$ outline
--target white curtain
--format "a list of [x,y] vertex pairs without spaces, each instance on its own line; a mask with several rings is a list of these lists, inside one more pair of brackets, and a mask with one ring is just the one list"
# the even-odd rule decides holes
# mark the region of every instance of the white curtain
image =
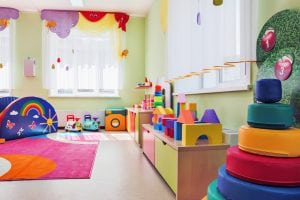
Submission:
[[98,34],[90,34],[80,31],[75,28],[71,29],[71,34],[66,38],[62,39],[44,28],[43,35],[44,48],[43,59],[43,73],[44,87],[51,89],[62,89],[66,90],[70,89],[81,90],[117,90],[119,85],[120,67],[121,63],[117,53],[118,49],[119,35],[117,30],[106,31]]
[[11,24],[11,25],[6,27],[3,31],[0,31],[0,66],[1,64],[0,71],[0,90],[7,90],[11,89],[12,78],[11,74],[12,68],[12,58],[11,60],[12,53],[11,55],[12,49],[12,31],[11,29],[13,25]]

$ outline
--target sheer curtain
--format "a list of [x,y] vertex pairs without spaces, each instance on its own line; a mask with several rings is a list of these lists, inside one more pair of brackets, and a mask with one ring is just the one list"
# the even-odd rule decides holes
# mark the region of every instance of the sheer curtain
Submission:
[[[168,28],[167,37],[168,73],[167,75],[169,79],[192,72],[197,72],[215,66],[223,65],[227,61],[241,60],[241,57],[249,58],[251,38],[250,39],[251,29],[251,0],[230,0],[226,1],[220,6],[214,6],[212,0],[192,0],[188,1],[174,0],[169,5]],[[215,70],[197,77],[180,80],[180,84],[175,83],[175,92],[191,90],[196,91],[205,88],[212,88],[220,86],[220,81],[227,81],[240,79],[243,73],[239,65],[233,68],[221,70],[222,72]],[[197,21],[197,14],[200,13],[200,25]]]
[[71,29],[71,34],[66,38],[62,39],[44,28],[43,34],[44,42],[44,59],[43,57],[44,63],[43,78],[45,87],[52,90],[56,90],[67,93],[94,92],[109,91],[107,90],[115,91],[119,89],[120,69],[121,62],[118,55],[119,35],[119,30],[114,29],[94,34],[90,34],[79,30],[75,28]]
[[12,39],[13,41],[12,34],[13,24],[10,24],[10,26],[7,26],[4,30],[0,31],[0,90],[5,91],[7,91],[11,89],[12,81],[12,60],[11,55],[12,57],[11,51],[12,53]]

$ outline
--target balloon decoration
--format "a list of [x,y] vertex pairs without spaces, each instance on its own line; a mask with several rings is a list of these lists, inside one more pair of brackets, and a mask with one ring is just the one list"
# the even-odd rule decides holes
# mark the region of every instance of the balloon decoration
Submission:
[[9,20],[12,19],[18,19],[19,15],[19,10],[13,8],[1,7],[0,8],[0,31],[4,30],[8,25],[9,24]]
[[61,38],[66,38],[70,34],[71,28],[76,27],[83,31],[86,31],[90,33],[97,33],[113,28],[119,28],[123,31],[126,31],[126,25],[129,19],[129,15],[125,13],[113,12],[89,11],[73,11],[51,10],[42,10],[41,15],[41,19],[46,21],[45,26],[52,32],[57,34]]
[[215,6],[219,6],[223,4],[223,0],[213,0],[213,3]]

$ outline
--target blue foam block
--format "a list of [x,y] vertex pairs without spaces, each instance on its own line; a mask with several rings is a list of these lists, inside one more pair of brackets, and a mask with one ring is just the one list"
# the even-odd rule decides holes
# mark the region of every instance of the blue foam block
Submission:
[[177,140],[182,140],[182,125],[183,123],[176,121],[174,121],[174,139]]
[[277,79],[262,79],[257,81],[256,82],[256,97],[257,101],[264,103],[274,103],[280,101],[282,97],[282,90],[281,81]]
[[227,173],[225,165],[222,165],[219,170],[217,188],[222,195],[225,199],[240,200],[300,200],[300,187],[275,187],[263,185],[259,185],[244,181],[233,177]]

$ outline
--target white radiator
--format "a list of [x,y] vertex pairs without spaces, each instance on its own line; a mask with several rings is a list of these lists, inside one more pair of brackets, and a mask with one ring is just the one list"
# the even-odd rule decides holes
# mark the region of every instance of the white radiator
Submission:
[[96,111],[83,111],[61,110],[56,110],[57,115],[58,119],[58,127],[65,127],[67,121],[66,116],[69,114],[74,114],[76,118],[77,117],[80,117],[80,121],[83,122],[84,116],[84,115],[89,114],[91,114],[92,117],[98,117],[98,120],[100,120],[100,125],[101,127],[105,126],[105,122],[104,118],[105,112],[104,110]]

